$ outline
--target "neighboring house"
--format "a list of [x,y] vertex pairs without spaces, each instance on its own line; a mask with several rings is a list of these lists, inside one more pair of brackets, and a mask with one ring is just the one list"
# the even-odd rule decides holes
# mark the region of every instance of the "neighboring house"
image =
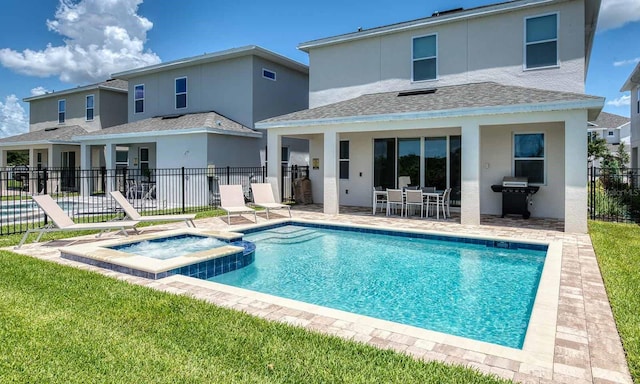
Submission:
[[[283,114],[308,108],[308,66],[256,46],[247,46],[173,61],[113,74],[115,78],[129,81],[128,122],[104,131],[87,133],[73,138],[82,143],[83,153],[88,153],[96,148],[106,149],[106,168],[127,167],[130,171],[144,172],[148,169],[181,168],[205,168],[209,166],[264,166],[266,159],[266,135],[253,127],[256,121]],[[288,164],[308,165],[308,144],[306,140],[291,138],[284,143],[283,153]],[[90,157],[82,157],[82,169],[97,167]]]
[[[631,153],[631,141],[630,119],[626,117],[605,112],[601,112],[596,120],[588,123],[588,132],[593,133],[599,137],[606,140],[608,149],[612,153],[617,153],[622,142],[626,152],[630,155]],[[597,159],[592,162],[593,167],[600,167],[601,163],[601,159]],[[628,167],[630,164],[626,164]]]
[[[532,216],[563,219],[567,232],[587,232],[587,122],[596,118],[604,105],[604,98],[584,95],[584,86],[600,4],[600,0],[519,0],[464,10],[441,12],[430,17],[341,35],[300,44],[299,48],[310,54],[310,109],[262,121],[255,127],[268,130],[269,148],[276,146],[287,137],[305,137],[310,141],[311,174],[314,202],[324,203],[324,213],[338,214],[340,205],[371,206],[372,187],[395,188],[400,176],[411,176],[411,184],[441,188],[451,187],[458,195],[462,225],[479,225],[481,214],[501,214],[501,194],[492,192],[491,185],[501,183],[504,176],[526,176],[531,184],[540,186],[531,208]],[[279,179],[278,154],[269,152],[268,176],[274,185]]]
[[621,89],[621,92],[629,91],[631,98],[630,110],[631,126],[630,128],[631,132],[630,144],[631,156],[631,168],[640,168],[640,159],[639,155],[640,139],[640,63],[638,63]]
[[[0,139],[0,169],[6,165],[7,153],[13,151],[29,151],[29,168],[34,169],[74,169],[80,166],[80,143],[73,138],[88,132],[94,132],[127,122],[127,81],[113,79],[98,83],[23,99],[30,104],[30,124],[28,133],[7,137]],[[63,178],[62,189],[77,191],[78,186],[72,172],[68,176]],[[103,155],[97,152],[92,154],[97,160]]]

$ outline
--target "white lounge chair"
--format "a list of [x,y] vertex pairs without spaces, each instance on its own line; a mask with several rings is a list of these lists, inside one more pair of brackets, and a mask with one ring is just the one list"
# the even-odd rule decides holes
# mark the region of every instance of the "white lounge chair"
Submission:
[[155,215],[143,216],[134,208],[120,191],[111,191],[110,194],[125,213],[127,218],[137,221],[142,222],[174,221],[185,221],[186,225],[188,226],[196,227],[194,221],[196,214],[184,214],[162,215]]
[[51,220],[47,225],[41,228],[33,229],[29,229],[23,236],[20,242],[15,248],[18,249],[23,245],[30,233],[38,232],[39,234],[35,242],[39,241],[44,233],[61,231],[101,230],[97,237],[106,231],[113,230],[118,230],[128,237],[126,230],[128,228],[132,229],[137,233],[139,232],[134,228],[140,221],[119,221],[92,223],[75,223],[49,195],[39,195],[37,196],[32,196],[33,201],[38,205]]
[[255,205],[264,208],[266,211],[267,219],[269,219],[269,211],[273,209],[287,209],[289,212],[289,216],[291,216],[290,206],[276,202],[274,196],[271,184],[269,183],[252,183],[251,188],[253,199]]
[[254,221],[257,222],[257,218],[255,210],[245,205],[243,189],[241,185],[219,185],[220,199],[220,208],[227,212],[228,223],[230,226],[230,214],[237,214],[240,216],[244,213],[254,213]]

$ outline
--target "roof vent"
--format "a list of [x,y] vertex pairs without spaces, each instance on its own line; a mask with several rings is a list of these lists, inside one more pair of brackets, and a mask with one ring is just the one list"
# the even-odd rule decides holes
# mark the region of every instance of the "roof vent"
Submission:
[[172,119],[176,119],[180,117],[184,116],[184,114],[173,114],[175,115],[170,115],[162,116],[161,119],[164,120]]
[[436,93],[437,89],[438,88],[430,88],[426,89],[421,89],[406,91],[399,92],[397,96],[399,97],[408,96],[419,95],[432,94]]
[[49,128],[45,128],[44,131],[53,131],[58,129],[58,127],[47,127]]
[[432,15],[432,17],[435,17],[458,12],[465,10],[461,7],[458,8],[456,8],[443,11],[435,11]]

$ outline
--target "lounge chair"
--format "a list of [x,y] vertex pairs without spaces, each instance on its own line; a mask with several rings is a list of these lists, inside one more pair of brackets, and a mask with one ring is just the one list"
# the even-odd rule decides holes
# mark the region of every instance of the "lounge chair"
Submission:
[[110,194],[116,202],[124,211],[128,219],[143,222],[172,221],[184,221],[189,228],[189,226],[196,227],[194,221],[196,214],[184,214],[162,215],[155,215],[143,216],[134,208],[120,191],[111,191]]
[[289,216],[291,216],[290,206],[276,202],[274,196],[271,184],[269,183],[251,183],[251,189],[252,193],[254,202],[255,205],[264,208],[266,211],[267,219],[269,219],[269,211],[273,209],[287,209],[289,212]]
[[92,223],[75,223],[49,195],[40,195],[36,196],[32,196],[33,201],[37,204],[52,221],[42,228],[30,229],[24,234],[20,242],[15,248],[18,249],[23,245],[30,233],[38,232],[39,234],[35,242],[39,241],[44,233],[60,231],[100,230],[101,232],[96,236],[99,237],[103,232],[116,229],[128,236],[126,229],[129,228],[138,233],[134,226],[140,222],[136,221],[119,221]]
[[240,216],[244,213],[254,213],[254,221],[257,222],[257,218],[255,210],[245,205],[243,189],[241,185],[219,185],[220,199],[220,208],[227,212],[228,223],[230,226],[230,214],[237,214]]

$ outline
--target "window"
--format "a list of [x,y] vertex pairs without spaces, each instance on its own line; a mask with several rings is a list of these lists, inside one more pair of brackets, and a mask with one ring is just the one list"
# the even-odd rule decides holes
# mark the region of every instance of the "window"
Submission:
[[140,161],[140,168],[141,174],[146,177],[149,173],[149,148],[143,147],[139,149]]
[[290,157],[289,147],[284,147],[284,145],[281,149],[281,162],[282,166],[288,166]]
[[514,176],[519,177],[528,177],[529,183],[536,184],[545,184],[545,158],[544,133],[528,133],[526,134],[514,134]]
[[86,97],[86,120],[91,122],[94,118],[94,95],[89,95],[87,96]]
[[141,85],[135,85],[134,88],[134,113],[143,113],[144,111],[144,99],[145,95],[144,84],[139,84]]
[[637,113],[640,114],[640,85],[637,90]]
[[266,69],[263,68],[262,71],[262,77],[270,80],[276,81],[276,72]]
[[614,132],[612,131],[608,131],[608,136],[614,136]]
[[413,38],[412,57],[412,75],[413,81],[433,80],[437,78],[437,35],[431,35]]
[[558,14],[551,14],[543,16],[527,18],[525,22],[526,26],[525,37],[525,68],[528,69],[549,67],[558,65],[558,39],[557,35],[558,27]]
[[339,146],[339,179],[349,179],[349,141],[340,141]]
[[[116,150],[116,170],[126,169],[128,166],[128,160],[129,148],[127,147],[117,147]],[[117,173],[120,174],[122,173]]]
[[176,109],[185,108],[187,107],[187,78],[185,77],[175,79],[175,103]]
[[62,99],[63,100],[58,100],[58,120],[60,124],[64,123],[65,122],[66,104],[66,100]]

